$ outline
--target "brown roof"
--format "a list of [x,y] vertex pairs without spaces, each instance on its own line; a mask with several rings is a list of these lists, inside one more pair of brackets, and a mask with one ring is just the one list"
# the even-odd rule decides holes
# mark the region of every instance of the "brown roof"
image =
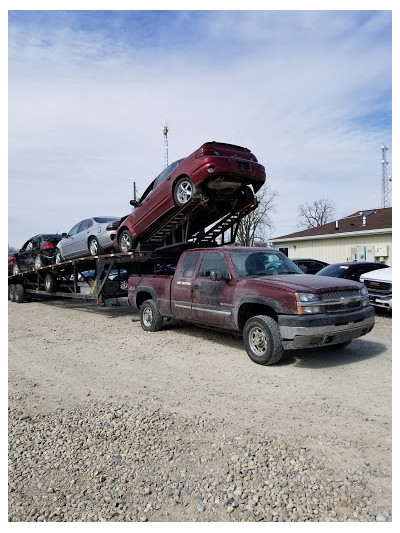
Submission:
[[[374,230],[392,228],[392,208],[374,209],[359,211],[337,221],[334,221],[321,226],[311,228],[271,239],[271,240],[301,237],[324,236],[322,235],[335,234],[340,235],[341,233],[356,232],[361,232],[370,230]],[[363,216],[366,216],[366,223],[363,227]],[[338,223],[338,227],[336,230],[336,222]]]

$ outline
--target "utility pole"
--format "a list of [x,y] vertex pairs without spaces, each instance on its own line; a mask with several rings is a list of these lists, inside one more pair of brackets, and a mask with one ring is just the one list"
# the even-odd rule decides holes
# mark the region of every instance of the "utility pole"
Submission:
[[387,167],[388,163],[386,159],[386,152],[388,149],[386,145],[381,145],[382,157],[381,161],[382,167],[381,190],[381,208],[385,208],[389,207],[389,188],[387,172]]
[[133,182],[133,198],[136,202],[137,198],[136,195],[137,193],[136,182]]
[[164,139],[164,168],[167,168],[168,166],[168,133],[169,129],[167,123],[164,127],[163,131]]

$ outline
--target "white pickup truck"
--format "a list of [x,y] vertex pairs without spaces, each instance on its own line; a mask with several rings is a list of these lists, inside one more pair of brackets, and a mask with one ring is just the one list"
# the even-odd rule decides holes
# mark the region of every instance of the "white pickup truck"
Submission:
[[392,310],[392,268],[390,267],[369,272],[361,275],[359,280],[363,282],[369,293],[370,303],[374,306],[381,307]]

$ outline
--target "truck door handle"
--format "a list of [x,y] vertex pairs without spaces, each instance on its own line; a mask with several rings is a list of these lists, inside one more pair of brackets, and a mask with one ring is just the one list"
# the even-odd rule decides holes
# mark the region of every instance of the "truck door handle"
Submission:
[[194,291],[195,290],[199,290],[200,288],[200,286],[196,284],[193,286]]

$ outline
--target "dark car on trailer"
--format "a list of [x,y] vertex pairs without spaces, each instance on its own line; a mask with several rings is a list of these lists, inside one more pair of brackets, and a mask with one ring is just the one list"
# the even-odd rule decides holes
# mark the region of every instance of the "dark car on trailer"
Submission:
[[389,266],[383,263],[367,262],[345,262],[339,263],[331,264],[325,267],[315,274],[318,276],[324,276],[340,278],[347,279],[355,281],[360,281],[360,276],[363,274],[371,271],[388,267]]
[[291,259],[304,273],[309,274],[315,274],[325,267],[328,266],[328,263],[319,260],[309,259],[301,259],[293,258]]
[[231,212],[254,201],[254,195],[265,182],[265,169],[249,149],[234,145],[212,141],[206,143],[186,158],[175,161],[159,174],[149,185],[138,202],[132,200],[133,212],[122,221],[117,233],[114,244],[115,249],[125,253],[135,248],[138,242],[144,239],[157,229],[162,227],[166,220],[178,212],[194,198],[203,198],[204,202],[191,215],[187,238],[207,227]]
[[31,238],[23,245],[19,251],[14,254],[13,274],[17,274],[24,271],[40,268],[55,263],[56,246],[61,239],[61,235],[57,234],[40,234]]

